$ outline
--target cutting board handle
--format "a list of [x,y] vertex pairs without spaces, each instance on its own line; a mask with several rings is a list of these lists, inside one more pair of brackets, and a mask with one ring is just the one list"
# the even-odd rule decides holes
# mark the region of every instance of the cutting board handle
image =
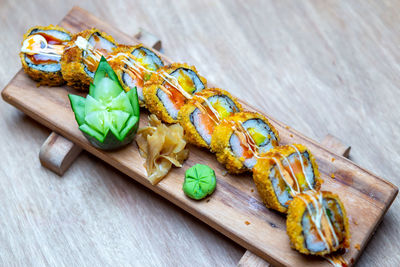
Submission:
[[[345,157],[348,158],[350,153],[351,148],[352,147],[345,144],[340,140],[334,136],[330,134],[327,134],[322,141],[321,144],[328,149],[333,152],[337,154]],[[263,259],[254,254],[251,251],[247,250],[246,251],[240,260],[238,264],[238,267],[266,267],[273,266]]]
[[[66,138],[54,132],[52,132],[42,145],[39,154],[39,158],[42,166],[54,172],[60,176],[64,174],[79,155],[82,150],[79,146],[70,141]],[[162,42],[156,36],[141,28],[139,28],[137,33],[134,36],[137,40],[143,44],[156,50],[160,51],[162,47]]]

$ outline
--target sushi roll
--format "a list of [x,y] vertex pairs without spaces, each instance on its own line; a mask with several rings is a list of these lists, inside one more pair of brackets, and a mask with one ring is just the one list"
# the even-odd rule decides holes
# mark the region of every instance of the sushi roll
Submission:
[[206,79],[199,75],[194,67],[186,64],[174,63],[173,64],[160,68],[150,79],[145,85],[143,89],[144,98],[146,106],[151,113],[155,114],[158,118],[167,123],[178,123],[178,113],[187,100],[192,98],[192,95],[206,88]]
[[310,190],[319,190],[322,182],[314,156],[311,153],[305,146],[298,144],[292,144],[294,145],[279,146],[272,149],[268,152],[261,155],[253,169],[253,178],[260,196],[267,207],[286,214],[290,202],[296,194]]
[[22,66],[24,70],[33,80],[38,81],[40,85],[56,86],[61,85],[66,81],[62,78],[60,60],[65,46],[71,39],[71,33],[59,26],[50,25],[46,27],[38,26],[29,29],[24,35],[20,55]]
[[278,145],[279,138],[278,133],[265,117],[260,114],[252,112],[240,112],[233,115],[215,127],[211,141],[211,150],[216,153],[217,160],[224,165],[230,173],[238,174],[249,170],[251,171],[256,163],[258,155],[266,152]]
[[66,46],[63,54],[61,58],[61,71],[64,79],[68,85],[76,89],[86,90],[92,81],[99,62],[102,56],[107,57],[117,46],[117,45],[113,38],[105,33],[97,29],[90,29],[78,33],[73,36],[71,40]]
[[350,243],[349,224],[345,209],[343,204],[337,195],[326,191],[315,191],[311,190],[298,195],[293,199],[289,205],[287,220],[287,232],[293,248],[304,254],[318,255],[323,256],[341,249],[348,248]]
[[[118,47],[115,52],[117,57],[116,58],[118,62],[118,67],[114,68],[119,79],[125,91],[128,91],[135,87],[136,87],[138,95],[140,105],[144,107],[143,87],[145,82],[149,80],[152,73],[156,72],[159,68],[164,66],[162,59],[152,50],[140,44],[140,45],[125,47]],[[117,56],[122,54],[123,52],[122,56]]]
[[240,103],[226,91],[218,88],[209,88],[195,94],[192,99],[187,102],[180,110],[178,115],[180,124],[185,129],[185,139],[190,143],[206,148],[210,148],[212,134],[216,125],[220,123],[224,119],[237,112],[241,112],[242,108]]

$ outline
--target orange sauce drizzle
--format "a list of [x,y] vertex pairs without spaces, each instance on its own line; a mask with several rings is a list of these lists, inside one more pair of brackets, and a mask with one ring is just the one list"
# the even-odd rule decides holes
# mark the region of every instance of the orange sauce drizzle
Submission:
[[205,126],[208,134],[211,135],[214,131],[215,126],[219,120],[219,117],[216,116],[214,112],[212,112],[210,108],[207,106],[205,106],[197,102],[195,104],[201,111],[200,119],[201,121]]
[[[309,183],[308,185],[311,190],[304,192],[306,197],[300,196],[299,197],[306,205],[311,219],[313,235],[320,241],[324,242],[329,252],[334,248],[340,245],[339,244],[338,237],[334,228],[326,212],[322,202],[323,199],[321,191],[317,198],[313,195],[317,192]],[[272,158],[275,162],[278,170],[283,180],[290,189],[290,193],[293,197],[302,193],[295,174],[302,172],[304,175],[306,182],[308,183],[301,154],[295,146],[291,145],[296,151],[299,157],[299,161],[297,158],[291,165],[286,156],[279,154],[280,157],[274,156]],[[341,256],[336,256],[332,255],[325,257],[327,260],[335,266],[347,266],[347,264]],[[309,202],[312,202],[315,209],[315,214],[313,214],[309,206]],[[287,166],[283,166],[282,162],[277,158],[283,158],[288,164]],[[340,216],[335,212],[335,220],[341,220],[336,216]]]
[[57,45],[65,45],[67,42],[57,38],[51,35],[41,32],[35,34],[39,34],[45,38],[48,44]]
[[[323,200],[322,193],[318,191],[318,197],[314,196],[315,192],[311,191],[307,191],[304,196],[307,196],[304,198],[303,196],[299,196],[302,201],[307,205],[307,209],[312,223],[312,228],[315,237],[317,237],[319,241],[323,241],[327,247],[328,253],[332,251],[332,249],[336,248],[339,244],[338,238],[335,230],[326,212],[322,202]],[[308,204],[311,202],[312,202],[315,210],[314,214]]]
[[122,70],[128,74],[133,80],[135,80],[138,87],[142,88],[144,84],[144,75],[143,71],[137,70],[133,69],[135,68],[129,68],[127,65],[126,67],[122,67]]
[[[157,74],[165,83],[160,85],[159,88],[168,95],[171,101],[174,105],[176,109],[180,109],[185,103],[187,99],[191,99],[193,97],[183,89],[176,78],[172,76],[165,72],[162,72]],[[116,55],[105,56],[107,60],[112,60],[119,57],[124,57],[123,61],[126,65],[123,70],[130,75],[132,79],[136,80],[139,86],[144,86],[144,78],[143,78],[145,74],[156,74],[156,72],[148,69],[139,63],[136,57],[129,53],[119,53]],[[188,82],[185,80],[186,84]]]
[[173,86],[168,83],[162,86],[170,93],[168,94],[171,101],[174,105],[176,109],[180,109],[185,103],[186,102],[186,98],[182,92],[178,90],[176,86]]
[[[88,49],[86,50],[87,54],[87,57],[84,57],[83,60],[85,63],[89,71],[94,72],[96,71],[99,61],[100,63],[101,57],[102,56],[103,56],[107,59],[110,52],[105,49],[99,48],[97,41],[92,49]],[[95,36],[95,37],[99,38],[96,36]]]
[[256,143],[248,131],[243,127],[242,123],[233,121],[230,121],[231,127],[238,138],[240,142],[240,145],[243,151],[243,158],[245,159],[249,159],[255,156],[259,159],[258,147]]
[[347,267],[348,265],[347,263],[341,255],[331,255],[329,256],[324,256],[324,258],[334,266],[337,267]]
[[35,65],[44,64],[58,63],[60,58],[58,57],[53,57],[45,55],[40,54],[36,54],[32,55],[27,54],[26,56],[32,61]]
[[[53,54],[55,55],[42,53],[32,54],[26,54],[26,55],[33,63],[37,65],[42,64],[47,64],[58,63],[62,54],[63,50],[62,48],[64,47],[67,42],[57,38],[53,36],[42,32],[38,32],[33,35],[41,35],[46,40],[47,44],[55,46],[53,50],[52,48],[52,52],[56,54]],[[33,39],[29,39],[31,40],[28,40],[29,46],[33,46]]]

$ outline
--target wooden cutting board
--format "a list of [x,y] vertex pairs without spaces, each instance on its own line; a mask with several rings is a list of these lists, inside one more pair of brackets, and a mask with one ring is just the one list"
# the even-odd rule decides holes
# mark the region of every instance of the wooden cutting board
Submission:
[[[120,151],[108,152],[99,150],[91,146],[79,130],[67,97],[68,93],[78,93],[69,87],[38,87],[21,69],[2,92],[3,99],[47,127],[64,136],[81,147],[177,205],[249,250],[275,265],[294,266],[317,266],[328,265],[327,261],[320,258],[303,256],[290,248],[289,240],[286,234],[285,216],[266,208],[260,199],[250,174],[236,176],[224,175],[225,171],[209,151],[190,146],[190,156],[182,168],[173,169],[166,178],[155,187],[146,180],[146,172],[143,166],[144,161],[139,155],[135,142]],[[343,201],[349,215],[351,235],[351,247],[344,257],[350,265],[357,260],[376,228],[398,193],[397,187],[356,165],[347,159],[332,152],[280,122],[265,114],[281,135],[281,144],[301,143],[307,146],[315,156],[324,182],[322,189],[336,192]],[[185,170],[196,163],[202,163],[211,166],[216,172],[218,181],[217,188],[212,196],[202,201],[195,201],[186,197],[181,189]],[[110,34],[120,43],[136,44],[137,40],[121,32],[84,10],[74,7],[59,24],[74,33],[92,27],[98,28]],[[141,127],[147,124],[147,113],[143,111],[140,122]],[[250,110],[256,110],[244,103],[244,107]],[[173,62],[164,56],[165,62]],[[333,172],[335,179],[330,178]]]

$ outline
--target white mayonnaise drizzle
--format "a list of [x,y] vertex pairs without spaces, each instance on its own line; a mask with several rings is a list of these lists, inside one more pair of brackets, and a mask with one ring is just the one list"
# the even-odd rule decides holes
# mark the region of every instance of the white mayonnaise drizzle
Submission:
[[[291,192],[295,193],[297,194],[301,192],[297,192],[286,179],[286,177],[284,176],[282,171],[280,165],[279,161],[274,157],[271,158],[275,161],[277,167],[278,167],[279,172],[282,178],[285,182],[288,187],[290,188]],[[299,186],[297,180],[298,179],[293,179],[296,183],[297,187],[299,188]]]
[[[191,94],[187,93],[181,86],[178,81],[177,78],[169,74],[165,71],[161,71],[163,72],[160,72],[160,75],[164,80],[165,81],[173,87],[177,89],[186,99],[191,99],[193,98]],[[172,80],[173,82],[173,83],[171,82]]]
[[294,148],[299,158],[301,164],[302,170],[303,173],[306,181],[309,187],[309,189],[315,191],[314,187],[310,183],[308,178],[307,177],[306,172],[304,166],[303,158],[301,154],[297,148],[297,147],[292,144],[289,145],[293,148]]
[[[278,152],[279,155],[285,160],[288,165],[292,175],[292,177],[296,184],[297,188],[298,189],[294,192],[297,194],[301,193],[301,188],[299,184],[296,176],[290,163],[290,162],[287,157],[282,154]],[[273,158],[275,160],[276,160],[274,156]],[[304,174],[305,176],[305,173]]]
[[54,57],[61,58],[65,45],[54,45],[48,44],[47,40],[41,35],[40,34],[30,35],[27,39],[25,39],[23,43],[20,51],[24,53],[29,55],[33,55],[37,54],[41,55]]
[[[302,192],[310,197],[314,207],[315,207],[315,213],[312,212],[307,200],[300,195],[301,191],[297,180],[293,170],[287,157],[279,153],[280,156],[287,162],[292,174],[294,180],[299,190],[295,190],[286,179],[280,167],[278,160],[274,157],[272,157],[276,164],[278,168],[280,175],[286,184],[290,189],[294,196],[298,196],[306,205],[309,214],[312,221],[316,227],[318,234],[324,242],[329,254],[331,250],[330,246],[321,230],[321,224],[322,216],[326,217],[328,224],[335,242],[332,247],[336,248],[339,244],[339,242],[334,228],[332,224],[323,207],[323,197],[321,192],[317,192],[314,188],[309,182],[307,178],[303,162],[302,156],[298,149],[293,145],[289,145],[294,148],[300,160],[302,166],[302,170],[306,180],[311,190],[304,192]],[[318,198],[315,197],[314,194],[318,194]]]
[[86,52],[88,53],[86,54],[97,62],[99,62],[103,54],[96,49],[84,38],[80,36],[79,35],[74,43],[75,45]]
[[204,100],[204,101],[210,109],[211,111],[215,116],[217,120],[216,122],[214,119],[213,117],[212,119],[212,116],[207,113],[207,115],[209,115],[210,119],[214,121],[217,124],[221,122],[221,119],[219,114],[212,105],[207,98],[204,97],[199,95],[195,95],[198,97]]
[[334,267],[340,267],[347,266],[347,264],[345,260],[344,260],[342,256],[334,255],[330,255],[332,256],[323,256],[326,260],[330,262]]
[[[331,225],[330,219],[327,215],[324,208],[323,207],[323,197],[321,192],[316,193],[316,192],[311,191],[304,192],[304,194],[306,194],[310,197],[314,207],[315,207],[315,213],[312,213],[310,206],[308,205],[308,201],[301,196],[298,196],[305,204],[311,219],[315,226],[316,226],[318,234],[321,238],[325,244],[329,254],[331,251],[330,245],[327,241],[324,235],[321,230],[321,224],[322,216],[325,216],[327,220],[332,234],[334,238],[335,244],[332,244],[335,249],[339,244],[338,238],[332,224]],[[315,194],[318,194],[318,197],[315,197]]]
[[78,36],[75,42],[76,46],[83,50],[87,51],[88,50],[93,50],[94,48],[86,39],[80,36]]
[[[274,160],[277,167],[280,175],[293,194],[293,196],[297,196],[305,203],[311,219],[317,228],[317,232],[323,241],[329,253],[331,250],[330,246],[321,230],[321,222],[322,216],[326,217],[328,224],[335,242],[332,247],[336,248],[339,244],[339,242],[334,228],[332,224],[323,207],[323,200],[322,193],[318,191],[318,199],[313,195],[317,192],[314,188],[309,182],[307,178],[301,153],[299,151],[294,145],[289,145],[294,148],[299,158],[302,167],[302,171],[307,182],[311,190],[304,192],[306,194],[310,197],[316,212],[313,214],[307,200],[300,195],[301,189],[288,159],[288,158],[280,153],[279,154],[287,163],[290,169],[293,179],[297,186],[298,190],[295,190],[291,185],[289,181],[287,181],[285,175],[284,175],[280,165],[279,159],[271,156],[272,160]],[[258,158],[269,158],[267,157],[260,157],[257,153],[253,154]]]

